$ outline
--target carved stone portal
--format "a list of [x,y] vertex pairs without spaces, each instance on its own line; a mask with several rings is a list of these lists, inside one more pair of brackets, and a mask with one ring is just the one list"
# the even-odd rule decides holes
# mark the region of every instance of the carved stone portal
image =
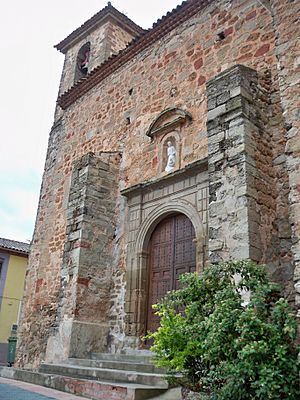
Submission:
[[207,217],[208,196],[207,167],[206,160],[202,160],[160,178],[155,181],[142,184],[123,190],[122,195],[126,196],[129,211],[127,259],[127,283],[125,304],[126,320],[126,346],[137,348],[140,344],[140,337],[145,334],[147,319],[147,302],[149,287],[149,243],[153,232],[160,222],[164,219],[175,214],[183,214],[192,222],[195,232],[195,237],[193,241],[195,245],[196,259],[195,269],[199,272],[203,270],[206,257]]

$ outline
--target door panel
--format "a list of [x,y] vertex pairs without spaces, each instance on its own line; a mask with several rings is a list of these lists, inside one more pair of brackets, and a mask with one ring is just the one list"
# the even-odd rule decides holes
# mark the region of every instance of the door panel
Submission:
[[179,276],[183,273],[195,271],[196,259],[195,245],[193,241],[195,234],[194,228],[190,220],[184,214],[178,214],[167,218],[160,222],[152,234],[149,246],[150,255],[149,278],[148,312],[147,321],[147,331],[153,331],[157,329],[159,325],[159,317],[155,315],[151,305],[160,301],[165,296],[168,291],[179,288]]

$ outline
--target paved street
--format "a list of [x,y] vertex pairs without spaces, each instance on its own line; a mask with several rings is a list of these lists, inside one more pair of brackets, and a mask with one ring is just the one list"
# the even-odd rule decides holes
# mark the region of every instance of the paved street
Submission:
[[51,399],[64,400],[88,400],[85,398],[61,392],[56,390],[50,389],[35,385],[19,381],[12,380],[10,379],[0,378],[0,400],[47,400]]

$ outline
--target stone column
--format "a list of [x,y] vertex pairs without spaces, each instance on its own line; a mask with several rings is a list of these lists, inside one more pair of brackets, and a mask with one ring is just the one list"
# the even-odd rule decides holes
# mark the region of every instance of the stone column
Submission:
[[257,210],[257,199],[258,195],[255,184],[258,174],[255,157],[256,147],[256,136],[260,134],[261,125],[259,119],[259,114],[255,105],[258,96],[257,75],[254,70],[240,65],[236,65],[218,75],[207,83],[208,111],[207,123],[208,139],[209,198],[209,256],[210,262],[218,262],[230,259],[244,259],[249,258],[257,261],[261,261],[261,241],[259,233],[260,216]]
[[61,275],[61,284],[56,333],[48,339],[46,361],[56,362],[69,357],[85,357],[94,352],[102,352],[107,350],[109,330],[109,311],[111,304],[110,294],[112,289],[113,243],[115,231],[115,221],[118,181],[118,170],[112,162],[107,163],[92,154],[86,154],[74,165],[67,211],[67,239],[65,245]]

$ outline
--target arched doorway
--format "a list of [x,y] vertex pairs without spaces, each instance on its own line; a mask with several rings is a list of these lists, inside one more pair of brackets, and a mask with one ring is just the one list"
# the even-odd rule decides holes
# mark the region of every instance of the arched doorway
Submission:
[[179,287],[179,276],[184,273],[196,271],[196,257],[195,232],[194,227],[190,219],[185,214],[175,214],[165,218],[157,225],[152,234],[150,239],[148,248],[149,254],[149,279],[147,320],[146,327],[146,331],[153,331],[157,329],[159,325],[159,318],[152,309],[152,305],[160,301],[168,291],[178,289]]

